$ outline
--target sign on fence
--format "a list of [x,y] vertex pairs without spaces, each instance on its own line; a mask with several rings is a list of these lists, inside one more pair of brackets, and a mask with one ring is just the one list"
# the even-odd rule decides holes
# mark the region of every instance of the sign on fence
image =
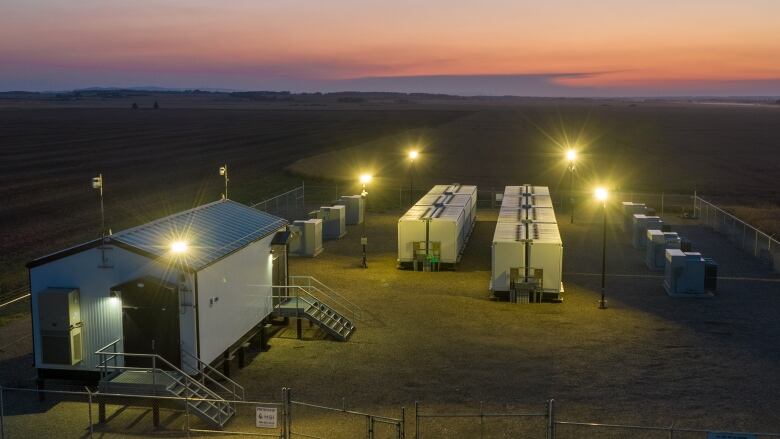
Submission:
[[737,433],[721,432],[707,432],[707,439],[757,439],[757,436],[752,434]]
[[271,407],[256,407],[256,428],[277,428],[277,408]]

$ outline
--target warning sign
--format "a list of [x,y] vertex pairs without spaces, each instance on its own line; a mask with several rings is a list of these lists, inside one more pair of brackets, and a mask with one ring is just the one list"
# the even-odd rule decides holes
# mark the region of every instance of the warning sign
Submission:
[[277,428],[277,408],[265,407],[256,407],[256,428]]

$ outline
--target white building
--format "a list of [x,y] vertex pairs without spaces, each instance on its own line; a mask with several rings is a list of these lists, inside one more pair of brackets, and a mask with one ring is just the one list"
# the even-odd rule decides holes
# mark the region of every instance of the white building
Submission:
[[[223,200],[204,205],[108,236],[104,243],[99,239],[39,258],[28,264],[30,284],[35,364],[41,377],[66,375],[70,372],[93,373],[98,371],[101,358],[94,353],[103,347],[122,353],[157,354],[184,371],[197,371],[196,357],[210,364],[253,334],[258,326],[273,311],[272,285],[286,285],[287,275],[286,247],[271,244],[276,234],[285,230],[287,224],[285,220],[229,200]],[[123,356],[115,359],[121,367],[148,359]]]

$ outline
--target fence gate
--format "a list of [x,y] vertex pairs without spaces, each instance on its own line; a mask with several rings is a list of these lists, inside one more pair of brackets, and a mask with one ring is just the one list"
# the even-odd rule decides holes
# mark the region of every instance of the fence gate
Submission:
[[533,411],[524,411],[506,408],[500,410],[495,408],[486,408],[482,402],[478,409],[466,412],[454,411],[435,411],[431,409],[422,410],[420,402],[415,402],[415,439],[433,439],[446,437],[471,438],[541,438],[553,439],[554,435],[552,419],[552,401],[548,401],[545,410]]
[[403,439],[405,435],[404,430],[404,409],[400,408],[400,416],[397,418],[346,409],[346,404],[339,408],[302,402],[289,399],[288,410],[289,433],[291,438],[300,437],[319,439],[355,438],[378,439]]

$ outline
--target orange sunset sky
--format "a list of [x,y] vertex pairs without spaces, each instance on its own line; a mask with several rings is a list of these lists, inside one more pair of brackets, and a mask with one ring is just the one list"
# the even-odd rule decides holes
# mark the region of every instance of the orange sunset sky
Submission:
[[253,90],[323,91],[350,90],[421,91],[471,94],[566,95],[780,95],[780,0],[578,1],[572,0],[520,1],[416,1],[290,0],[276,1],[136,0],[123,2],[100,0],[4,0],[0,5],[0,90],[56,90],[96,86],[151,86]]

